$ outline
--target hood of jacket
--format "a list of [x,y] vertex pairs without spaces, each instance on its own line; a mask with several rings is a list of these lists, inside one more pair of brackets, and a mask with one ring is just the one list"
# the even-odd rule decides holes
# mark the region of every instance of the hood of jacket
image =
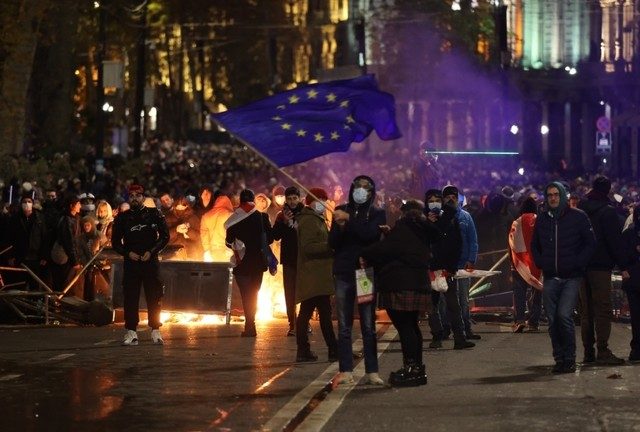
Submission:
[[[557,217],[562,214],[568,205],[568,195],[566,190],[563,184],[559,182],[555,181],[548,184],[547,185],[544,190],[545,204],[547,206],[547,210],[555,217]],[[558,208],[554,209],[549,209],[547,200],[548,200],[547,192],[550,187],[554,187],[558,189],[560,196],[560,202]]]

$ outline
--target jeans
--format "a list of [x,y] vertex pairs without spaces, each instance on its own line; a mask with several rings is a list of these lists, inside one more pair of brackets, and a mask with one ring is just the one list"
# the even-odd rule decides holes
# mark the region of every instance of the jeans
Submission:
[[545,309],[548,317],[549,331],[553,349],[553,357],[556,362],[572,363],[575,362],[576,351],[575,334],[575,327],[573,319],[573,313],[575,309],[579,290],[583,280],[582,278],[569,278],[565,279],[557,278],[545,278],[543,286],[543,300]]
[[[513,297],[514,317],[515,323],[524,323],[526,319],[526,309],[529,308],[529,316],[528,323],[530,326],[537,327],[540,321],[542,304],[542,292],[527,284],[525,280],[515,271],[513,271]],[[531,293],[529,297],[526,295],[529,289]]]
[[[336,285],[336,304],[338,320],[338,342],[339,368],[340,372],[353,372],[352,332],[354,315],[354,305],[356,301],[356,293],[355,276],[348,280],[336,277],[335,281]],[[375,301],[358,305],[363,343],[365,367],[365,373],[378,373],[377,345],[375,323]]]
[[432,291],[433,312],[429,316],[429,323],[434,340],[443,340],[452,330],[455,340],[465,340],[464,327],[459,302],[458,289],[455,278],[446,277],[448,287],[447,291],[443,293]]
[[463,320],[465,334],[468,336],[472,334],[470,313],[469,302],[469,293],[471,278],[464,278],[462,279],[456,279],[458,288],[457,290],[460,308],[460,312]]
[[582,341],[586,351],[592,351],[595,342],[599,352],[608,351],[608,342],[611,331],[612,310],[611,293],[611,271],[587,271],[585,283],[580,288],[579,294],[581,309],[581,331]]

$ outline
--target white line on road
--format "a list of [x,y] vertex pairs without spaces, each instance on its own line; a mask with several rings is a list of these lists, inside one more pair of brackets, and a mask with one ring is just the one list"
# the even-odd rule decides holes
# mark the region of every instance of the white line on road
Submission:
[[0,382],[12,380],[18,378],[22,376],[24,374],[8,374],[6,375],[0,376]]
[[55,356],[48,359],[48,361],[54,361],[63,360],[76,355],[77,354],[69,353],[67,354],[60,354]]
[[95,346],[105,346],[117,341],[114,339],[106,339],[108,340],[104,340],[94,343]]
[[[270,419],[263,427],[262,431],[282,431],[307,405],[311,399],[331,381],[339,371],[338,362],[331,364],[320,376],[297,394]],[[328,395],[309,415],[296,429],[296,431],[320,431],[326,423],[340,406],[347,395],[364,375],[364,361],[361,361],[353,372],[355,384],[343,384],[336,387]],[[378,343],[378,358],[388,347],[390,342],[396,337],[397,331],[391,325],[388,330],[378,339],[387,341]],[[357,339],[353,345],[353,352],[359,352],[362,348],[362,339]]]

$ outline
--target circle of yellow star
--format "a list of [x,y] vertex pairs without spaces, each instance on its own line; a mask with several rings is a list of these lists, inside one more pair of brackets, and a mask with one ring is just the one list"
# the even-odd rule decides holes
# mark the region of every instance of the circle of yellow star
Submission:
[[297,136],[302,137],[306,136],[307,131],[302,129],[296,131]]
[[335,102],[335,101],[337,97],[334,93],[331,93],[327,95],[326,98],[328,102]]
[[320,133],[319,132],[314,135],[314,140],[317,142],[321,142],[324,138],[324,136]]
[[307,92],[307,95],[309,99],[315,99],[317,97],[318,93],[317,91],[312,89]]
[[336,131],[332,131],[331,134],[331,139],[334,140],[338,140],[340,136],[338,132]]
[[281,128],[284,130],[290,130],[291,128],[291,124],[287,123],[285,123],[281,125]]
[[295,95],[293,95],[288,98],[290,104],[295,104],[299,101],[299,97]]

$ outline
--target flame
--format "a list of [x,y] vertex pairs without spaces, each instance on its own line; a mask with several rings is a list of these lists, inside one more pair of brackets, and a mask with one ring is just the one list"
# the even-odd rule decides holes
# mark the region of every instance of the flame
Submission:
[[201,314],[189,312],[165,312],[167,311],[161,313],[161,317],[160,319],[163,324],[166,323],[187,324],[192,325],[218,325],[225,324],[226,320],[224,315],[210,314]]
[[284,294],[282,268],[279,264],[278,271],[274,277],[267,272],[265,272],[261,286],[258,295],[258,301],[256,317],[256,321],[268,321],[277,318],[286,317],[286,304]]

